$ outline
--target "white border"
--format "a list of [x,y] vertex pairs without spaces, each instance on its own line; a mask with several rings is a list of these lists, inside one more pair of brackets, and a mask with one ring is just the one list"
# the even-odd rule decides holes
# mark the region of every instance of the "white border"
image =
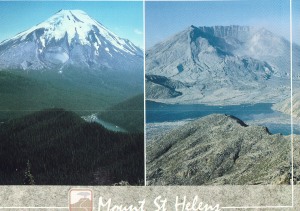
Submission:
[[146,2],[147,1],[143,0],[143,33],[144,51],[144,72],[143,70],[144,78],[144,113],[144,186],[147,186],[146,175],[147,171],[146,166],[146,140],[147,136],[146,129],[146,83],[145,79],[146,69],[146,62],[145,58],[146,52],[146,23],[145,10],[146,12],[145,6]]
[[291,113],[290,112],[291,120],[291,172],[292,194],[292,207],[294,207],[294,143],[293,145],[294,139],[293,120],[293,31],[292,10],[292,0],[290,0],[290,72],[291,82],[290,87],[291,85],[291,107],[290,105]]
[[[282,208],[287,209],[294,208],[294,184],[293,180],[294,176],[294,160],[293,149],[294,151],[293,144],[293,140],[294,142],[293,135],[293,115],[292,117],[293,111],[293,82],[293,64],[292,66],[293,58],[293,47],[292,22],[292,0],[289,0],[290,4],[290,21],[289,19],[290,25],[290,83],[291,107],[291,114],[290,112],[291,120],[291,176],[291,180],[292,186],[291,184],[292,201],[292,205],[288,205],[268,206],[269,205],[263,206],[243,206],[237,207],[233,206],[229,206],[219,207],[222,209],[267,209],[265,208],[280,209]],[[242,1],[240,0],[190,0],[186,1],[189,2],[214,1],[223,1],[221,2],[228,1]],[[170,1],[170,2],[174,1],[174,2],[178,1],[182,1],[183,0],[163,0],[169,2]],[[162,0],[143,0],[152,2],[150,1],[157,2]],[[144,15],[145,17],[145,12]]]
[[69,207],[0,207],[0,209],[68,209],[69,211]]
[[[229,207],[223,206],[225,207],[221,207],[221,209],[263,209],[270,208],[275,209],[286,208],[284,209],[290,208],[294,208],[294,185],[293,181],[294,171],[294,158],[293,149],[294,151],[293,143],[294,139],[293,138],[293,115],[292,117],[293,111],[293,78],[292,80],[293,74],[293,63],[292,65],[293,59],[293,48],[292,21],[292,0],[290,0],[290,75],[291,97],[291,151],[291,180],[292,186],[291,184],[292,190],[292,205],[290,206],[253,206],[235,207],[233,206]],[[143,29],[144,35],[143,33],[144,45],[144,76],[145,74],[145,70],[146,66],[145,59],[146,48],[145,37],[146,32],[145,27],[146,29],[145,18],[145,4],[147,0],[133,0],[136,1],[143,1]],[[0,207],[0,209],[68,209],[69,211],[69,207]],[[144,170],[145,171],[144,184],[145,186],[141,186],[141,188],[146,186],[146,126],[144,128],[144,163],[145,163]],[[144,125],[146,125],[146,111],[145,94],[146,89],[145,88],[145,79],[144,81]],[[210,1],[233,1],[231,0],[207,0]],[[111,0],[114,1],[128,1],[126,0]],[[188,0],[191,1],[203,1],[201,0]],[[150,0],[153,1],[161,1],[159,0]],[[174,1],[181,1],[179,0],[171,0]],[[0,0],[0,2],[3,1],[5,0]],[[76,1],[80,1],[82,0],[78,0]],[[93,0],[96,1],[98,0]]]

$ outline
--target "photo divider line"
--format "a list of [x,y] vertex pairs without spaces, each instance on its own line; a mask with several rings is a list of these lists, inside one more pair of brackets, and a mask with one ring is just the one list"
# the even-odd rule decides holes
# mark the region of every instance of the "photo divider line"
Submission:
[[294,143],[293,118],[293,32],[292,9],[293,9],[292,5],[292,0],[290,0],[290,79],[291,85],[290,83],[291,97],[291,115],[290,113],[291,119],[291,173],[292,197],[292,207],[294,207],[294,155],[293,150],[294,152],[294,148],[293,141]]
[[145,6],[146,0],[142,0],[143,2],[143,31],[144,53],[144,66],[143,64],[144,70],[144,82],[143,80],[144,86],[144,186],[147,186],[146,175],[147,171],[146,164],[146,136],[147,138],[146,133],[146,83],[145,79],[146,80],[145,76],[146,72],[146,57],[145,59],[146,51],[146,29],[145,10]]

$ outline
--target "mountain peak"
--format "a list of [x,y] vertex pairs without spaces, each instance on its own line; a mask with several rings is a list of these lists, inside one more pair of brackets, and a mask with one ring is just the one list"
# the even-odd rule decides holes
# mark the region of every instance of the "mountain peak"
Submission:
[[57,12],[57,13],[61,13],[62,14],[66,13],[70,13],[70,12],[74,14],[78,14],[76,13],[83,14],[87,14],[83,11],[78,9],[72,10],[64,9],[62,9]]
[[51,17],[55,18],[59,17],[64,18],[68,18],[70,20],[80,21],[79,18],[86,19],[89,21],[95,21],[92,18],[88,16],[88,14],[81,10],[75,9],[77,10],[68,10],[63,9],[59,10],[54,16]]
[[42,39],[49,40],[53,39],[58,40],[63,39],[67,33],[69,45],[72,40],[76,35],[81,44],[89,44],[86,41],[87,34],[95,27],[101,28],[98,30],[104,33],[108,31],[109,34],[115,35],[107,29],[101,24],[90,17],[84,11],[80,10],[65,10],[61,9],[56,13],[45,21],[33,27],[28,30],[21,33],[11,39],[16,39],[21,38],[22,40],[26,39],[28,35],[34,31],[43,29]]
[[[81,10],[68,10],[62,9],[43,22],[27,30],[0,44],[0,52],[4,49],[6,50],[12,46],[19,45],[21,52],[28,49],[21,46],[28,43],[30,49],[36,48],[35,50],[31,50],[30,54],[26,53],[13,61],[10,59],[12,52],[6,52],[9,59],[2,59],[6,64],[8,60],[14,63],[14,68],[23,68],[25,63],[26,69],[30,67],[26,64],[34,64],[33,60],[38,60],[36,65],[41,69],[45,68],[61,67],[69,64],[82,67],[85,66],[96,68],[102,67],[112,69],[124,69],[124,62],[129,65],[128,69],[137,69],[132,66],[137,60],[141,61],[143,52],[128,40],[119,37],[100,23]],[[116,60],[119,60],[118,68],[116,68]],[[4,53],[2,57],[7,57]],[[4,67],[8,65],[3,64]],[[25,59],[27,57],[31,58]],[[1,57],[0,62],[1,65]]]

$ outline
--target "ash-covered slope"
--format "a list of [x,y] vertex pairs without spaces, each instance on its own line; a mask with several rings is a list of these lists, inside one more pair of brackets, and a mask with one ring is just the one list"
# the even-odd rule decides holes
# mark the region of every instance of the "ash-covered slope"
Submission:
[[3,41],[0,45],[0,69],[47,69],[73,67],[84,69],[104,69],[125,70],[129,71],[134,70],[142,70],[143,66],[143,51],[128,40],[119,37],[97,21],[90,17],[84,12],[80,10],[61,10],[47,20],[21,33],[10,39]]
[[293,89],[292,102],[293,103],[292,114],[291,111],[291,98],[288,98],[284,100],[273,105],[273,109],[289,115],[291,114],[297,119],[295,120],[299,120],[300,118],[300,91],[299,89],[295,89],[294,91]]
[[[146,52],[147,96],[148,99],[173,103],[189,103],[194,102],[207,103],[211,103],[219,101],[225,104],[240,102],[258,102],[262,101],[260,94],[265,92],[264,101],[276,101],[288,92],[288,81],[290,77],[290,69],[289,42],[265,29],[256,29],[252,27],[242,26],[228,26],[200,27],[190,26],[189,28],[175,35],[169,39],[154,46]],[[156,80],[152,80],[154,76],[167,77],[168,80],[176,81],[185,85],[173,90]],[[170,92],[180,92],[182,95],[166,95],[166,90]],[[152,91],[153,88],[158,89],[153,83],[164,87],[157,91]],[[295,46],[295,54],[299,53],[299,47]],[[300,64],[299,58],[295,58],[295,63]]]
[[[212,114],[187,124],[149,143],[147,147],[147,180],[150,185],[206,185],[217,184],[221,185],[226,184],[234,185],[253,184],[289,184],[291,177],[290,173],[291,155],[291,138],[277,134],[273,135],[269,133],[267,127],[257,126],[248,126],[240,120],[235,117],[217,114]],[[300,163],[299,142],[294,141],[294,167],[295,171],[294,180],[300,182],[300,177],[299,167]]]

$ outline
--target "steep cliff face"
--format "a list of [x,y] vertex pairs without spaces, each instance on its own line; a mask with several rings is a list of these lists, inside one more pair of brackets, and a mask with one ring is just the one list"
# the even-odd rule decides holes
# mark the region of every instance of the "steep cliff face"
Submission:
[[209,33],[217,37],[223,37],[221,38],[231,37],[241,41],[240,42],[244,41],[250,37],[255,30],[255,28],[250,26],[242,26],[236,25],[233,25],[229,26],[213,26],[211,27],[201,26],[198,28],[205,32]]
[[[257,184],[289,184],[291,177],[291,137],[283,136],[279,134],[271,135],[266,127],[256,126],[248,126],[240,120],[235,117],[217,114],[213,114],[186,124],[176,129],[152,142],[148,143],[147,150],[147,178],[149,185],[221,185],[228,184],[232,185]],[[300,174],[299,167],[300,163],[299,142],[294,142],[294,167],[295,171],[294,180],[295,183],[300,180]]]

